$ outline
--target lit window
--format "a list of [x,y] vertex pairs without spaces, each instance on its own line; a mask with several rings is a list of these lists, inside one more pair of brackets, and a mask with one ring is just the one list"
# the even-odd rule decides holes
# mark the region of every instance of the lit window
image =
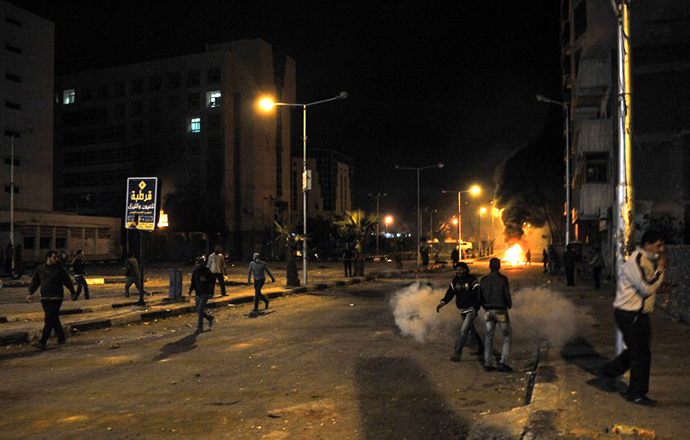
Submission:
[[209,108],[220,107],[221,103],[221,95],[222,97],[221,91],[210,91],[212,92],[207,92],[206,96],[207,106]]
[[201,130],[201,118],[199,117],[189,118],[188,129],[189,133],[199,133]]
[[63,104],[66,105],[74,104],[76,96],[75,91],[74,89],[63,90]]

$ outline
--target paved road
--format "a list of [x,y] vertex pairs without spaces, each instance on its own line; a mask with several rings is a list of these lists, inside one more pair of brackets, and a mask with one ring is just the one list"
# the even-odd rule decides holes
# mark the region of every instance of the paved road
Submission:
[[[6,438],[106,438],[161,437],[176,434],[199,438],[456,438],[465,436],[479,418],[522,407],[534,356],[535,341],[530,338],[516,338],[512,363],[516,373],[485,373],[474,357],[467,354],[461,363],[448,362],[454,337],[450,332],[429,330],[426,343],[400,333],[389,302],[395,293],[409,287],[413,279],[387,279],[310,295],[299,295],[273,301],[267,314],[254,319],[248,318],[249,305],[216,311],[217,324],[210,332],[194,335],[194,317],[187,315],[151,323],[84,333],[69,339],[67,345],[39,353],[30,347],[7,347],[0,355],[3,380],[0,384],[0,404],[3,408],[0,430]],[[417,292],[418,310],[422,318],[439,299],[452,273],[423,275],[438,291],[431,293]],[[447,306],[439,316],[458,325],[457,311]],[[527,270],[512,274],[517,284],[531,284]]]

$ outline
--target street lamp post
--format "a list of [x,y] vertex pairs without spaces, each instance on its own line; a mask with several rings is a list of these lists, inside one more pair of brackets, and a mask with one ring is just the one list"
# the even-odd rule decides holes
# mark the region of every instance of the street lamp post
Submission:
[[541,95],[536,95],[537,101],[559,105],[565,110],[565,136],[566,140],[565,145],[565,164],[566,172],[565,176],[566,198],[566,214],[565,237],[565,245],[567,246],[570,241],[570,230],[572,218],[571,205],[571,188],[570,165],[570,150],[569,107],[568,103],[556,101]]
[[[18,135],[31,133],[35,130],[32,128],[20,131],[13,131],[11,134],[11,144],[10,171],[10,242],[13,249],[15,248],[14,219],[14,196],[15,192],[14,169],[15,160],[14,151],[14,143],[15,139]],[[11,270],[14,271],[16,258],[12,257]]]
[[434,168],[443,168],[444,166],[442,162],[436,163],[438,164],[422,167],[404,167],[397,165],[395,167],[396,169],[405,170],[411,170],[416,171],[417,177],[417,235],[416,239],[417,257],[417,266],[420,267],[421,265],[420,245],[421,235],[421,223],[420,200],[420,171],[422,170]]
[[429,232],[430,230],[430,238],[433,242],[434,236],[433,215],[436,211],[437,212],[439,211],[436,209],[429,209],[430,219]]
[[473,185],[470,189],[466,190],[452,191],[446,190],[442,190],[442,193],[450,193],[457,192],[458,198],[458,241],[459,255],[461,260],[464,259],[464,252],[462,248],[462,229],[461,208],[462,204],[461,195],[464,193],[470,193],[474,195],[478,195],[481,191],[481,188],[477,185]]
[[[378,192],[374,194],[370,193],[369,196],[372,197],[376,198],[376,216],[378,220],[379,214],[379,199],[387,196],[387,193],[384,193]],[[377,221],[376,228],[376,251],[377,257],[378,259],[379,251],[379,240],[380,230],[379,232],[380,223],[381,222]]]
[[486,208],[481,206],[478,212],[477,237],[480,251],[480,256],[481,254],[482,249],[481,242],[481,235],[480,231],[481,221],[481,214],[485,213],[486,212]]
[[307,167],[307,134],[306,129],[307,125],[307,107],[347,98],[348,94],[344,91],[334,97],[309,103],[290,103],[274,102],[268,98],[262,99],[259,104],[264,110],[271,110],[274,106],[297,107],[302,107],[303,111],[303,166],[302,181],[303,203],[303,233],[304,235],[302,256],[303,260],[303,282],[305,286],[308,284],[308,272],[307,261],[308,255],[307,232],[307,192],[309,189],[309,179]]

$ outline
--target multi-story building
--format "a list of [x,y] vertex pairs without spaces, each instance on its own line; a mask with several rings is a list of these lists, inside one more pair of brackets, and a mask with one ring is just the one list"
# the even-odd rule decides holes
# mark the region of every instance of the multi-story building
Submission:
[[[635,223],[641,228],[657,224],[666,217],[677,228],[688,230],[689,221],[690,181],[684,171],[690,163],[690,108],[687,103],[690,85],[690,19],[685,8],[677,2],[663,1],[652,4],[634,3],[631,8],[631,28],[632,56],[633,178]],[[610,3],[591,0],[562,0],[561,33],[563,88],[563,100],[568,106],[571,145],[572,185],[572,215],[574,240],[598,246],[612,259],[612,249],[618,142],[617,19]]]
[[234,257],[250,256],[253,251],[267,248],[274,218],[288,216],[290,196],[290,112],[278,112],[268,115],[258,113],[256,103],[261,95],[269,94],[284,102],[295,102],[295,64],[291,58],[261,39],[239,41],[209,46],[207,52],[62,76],[57,79],[57,98],[55,168],[55,195],[57,208],[88,214],[123,215],[126,177],[151,176],[160,178],[162,206],[169,214],[170,229],[177,231],[199,231],[210,234],[211,244],[220,244]]
[[[312,188],[307,194],[307,214],[311,217],[321,217],[329,220],[352,209],[352,183],[354,171],[353,159],[345,155],[332,150],[312,148],[308,149],[307,166],[312,172]],[[303,165],[302,158],[293,157],[292,162],[293,184],[292,197],[293,217],[302,218],[303,210],[301,179]]]
[[0,245],[4,249],[14,241],[16,258],[22,261],[42,261],[46,251],[53,249],[71,254],[77,249],[83,249],[90,259],[110,259],[119,257],[119,220],[115,218],[92,217],[86,218],[69,213],[53,212],[53,98],[54,76],[54,26],[51,22],[8,3],[0,0],[0,69],[2,73],[0,91],[0,128],[3,134],[0,145],[2,190],[0,194]]

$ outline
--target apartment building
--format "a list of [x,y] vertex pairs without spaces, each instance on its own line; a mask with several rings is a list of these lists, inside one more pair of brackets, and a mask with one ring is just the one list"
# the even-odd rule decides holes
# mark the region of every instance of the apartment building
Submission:
[[216,244],[220,244],[234,257],[246,257],[268,245],[273,219],[287,217],[290,199],[290,112],[260,113],[256,104],[261,96],[267,94],[287,103],[295,101],[295,63],[285,54],[261,39],[210,45],[206,52],[62,76],[57,79],[56,94],[55,203],[58,208],[91,215],[123,215],[127,177],[157,176],[160,182],[161,206],[169,215],[170,230],[184,232],[204,232]]

